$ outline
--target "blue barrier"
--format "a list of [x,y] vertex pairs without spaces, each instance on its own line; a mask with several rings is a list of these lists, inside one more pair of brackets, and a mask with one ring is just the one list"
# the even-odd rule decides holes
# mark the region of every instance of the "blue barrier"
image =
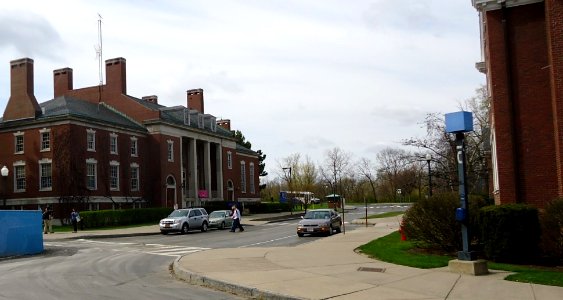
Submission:
[[36,254],[44,251],[42,227],[42,215],[41,211],[24,210],[20,211],[14,210],[0,210],[0,257],[22,255]]

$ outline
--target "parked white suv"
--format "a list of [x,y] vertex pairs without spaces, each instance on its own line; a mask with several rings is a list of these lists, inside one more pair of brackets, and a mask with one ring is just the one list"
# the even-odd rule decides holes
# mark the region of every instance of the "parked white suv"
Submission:
[[209,218],[207,213],[204,208],[191,208],[187,209],[178,209],[173,211],[168,217],[163,219],[159,222],[161,234],[166,234],[170,232],[180,232],[181,234],[185,234],[190,230],[199,229],[203,232],[207,231],[209,222]]

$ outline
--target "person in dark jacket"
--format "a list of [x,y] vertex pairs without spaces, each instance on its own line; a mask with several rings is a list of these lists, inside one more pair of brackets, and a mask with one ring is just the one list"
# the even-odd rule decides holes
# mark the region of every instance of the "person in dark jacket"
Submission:
[[42,217],[44,225],[44,234],[53,233],[54,233],[52,226],[53,213],[52,212],[50,208],[50,206],[46,206],[46,207],[42,215]]
[[71,221],[73,228],[73,233],[76,233],[77,231],[77,226],[79,221],[80,223],[80,216],[78,212],[73,208],[71,214]]

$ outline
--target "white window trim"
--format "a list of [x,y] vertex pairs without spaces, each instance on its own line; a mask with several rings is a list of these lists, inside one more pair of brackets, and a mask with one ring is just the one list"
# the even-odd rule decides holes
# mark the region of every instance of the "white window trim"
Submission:
[[[40,152],[49,152],[51,149],[51,134],[50,136],[51,129],[46,128],[42,128],[44,129],[39,130],[40,138]],[[49,147],[43,149],[43,134],[44,134],[47,133],[49,134]]]
[[227,169],[232,170],[233,165],[232,162],[232,153],[231,151],[227,151]]
[[[97,190],[97,160],[92,158],[88,158],[87,160],[86,158],[86,180],[87,180],[86,184],[86,188],[89,190]],[[94,187],[92,188],[88,186],[88,164],[93,164],[94,166]]]
[[[118,150],[118,134],[114,133],[110,133],[110,154],[114,154],[117,155],[119,151]],[[115,138],[115,151],[112,150],[111,143],[114,138]]]
[[255,187],[254,180],[255,178],[254,173],[255,169],[254,164],[252,161],[249,165],[249,180],[250,192],[251,194],[255,194]]
[[[130,180],[130,185],[131,191],[140,191],[140,169],[139,164],[135,163],[131,163],[130,165],[131,169],[136,168],[137,170],[137,187],[135,190],[132,186],[131,182]],[[133,179],[132,177],[131,180]]]
[[16,193],[25,192],[27,187],[27,182],[26,178],[27,176],[24,177],[24,181],[26,186],[26,188],[22,189],[17,189],[17,176],[16,167],[24,167],[24,176],[25,174],[25,168],[26,164],[25,161],[21,160],[13,163],[13,171],[14,177],[13,175],[14,180],[13,183],[13,187],[14,193]]
[[132,153],[132,151],[131,151],[131,156],[134,157],[138,157],[139,153],[138,144],[138,139],[135,137],[131,137],[131,150],[134,148],[133,147],[134,144],[135,146],[135,153]]
[[[25,143],[24,132],[19,131],[15,133],[14,134],[14,154],[24,154],[25,148]],[[17,139],[20,135],[22,138],[22,149],[21,151],[17,151]]]
[[[52,191],[53,181],[53,176],[52,160],[47,158],[44,158],[38,161],[39,167],[39,171],[38,169],[39,175],[39,191]],[[41,185],[41,168],[43,164],[50,164],[51,166],[51,186],[46,188],[43,188]]]
[[[87,151],[94,152],[96,151],[96,131],[92,129],[87,129]],[[93,148],[89,148],[88,141],[88,137],[91,133],[93,137]]]
[[[119,191],[120,189],[120,167],[119,169],[120,163],[117,161],[113,160],[111,161],[110,162],[110,183],[109,181],[111,191]],[[113,166],[117,167],[117,187],[111,187],[111,167]]]
[[168,162],[174,162],[174,141],[170,140],[167,140],[167,158]]
[[245,161],[242,161],[240,162],[241,166],[241,170],[240,174],[241,178],[241,193],[246,193],[246,165]]
[[204,127],[204,118],[203,114],[198,114],[198,127],[201,129],[205,128]]

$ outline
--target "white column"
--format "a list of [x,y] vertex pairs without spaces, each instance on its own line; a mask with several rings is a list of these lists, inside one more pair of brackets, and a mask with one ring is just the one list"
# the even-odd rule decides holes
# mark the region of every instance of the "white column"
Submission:
[[211,199],[211,194],[212,196],[211,189],[211,170],[210,149],[210,142],[205,140],[204,145],[204,169],[205,187],[206,191],[207,189],[209,199]]
[[220,143],[216,144],[216,167],[217,187],[217,197],[222,200],[224,200],[223,195],[223,179],[222,158],[222,147]]
[[198,195],[197,192],[198,188],[197,171],[197,166],[196,139],[189,139],[189,157],[188,161],[189,167],[188,165],[189,173],[189,186],[192,191],[192,194],[188,196],[191,197],[197,202]]

